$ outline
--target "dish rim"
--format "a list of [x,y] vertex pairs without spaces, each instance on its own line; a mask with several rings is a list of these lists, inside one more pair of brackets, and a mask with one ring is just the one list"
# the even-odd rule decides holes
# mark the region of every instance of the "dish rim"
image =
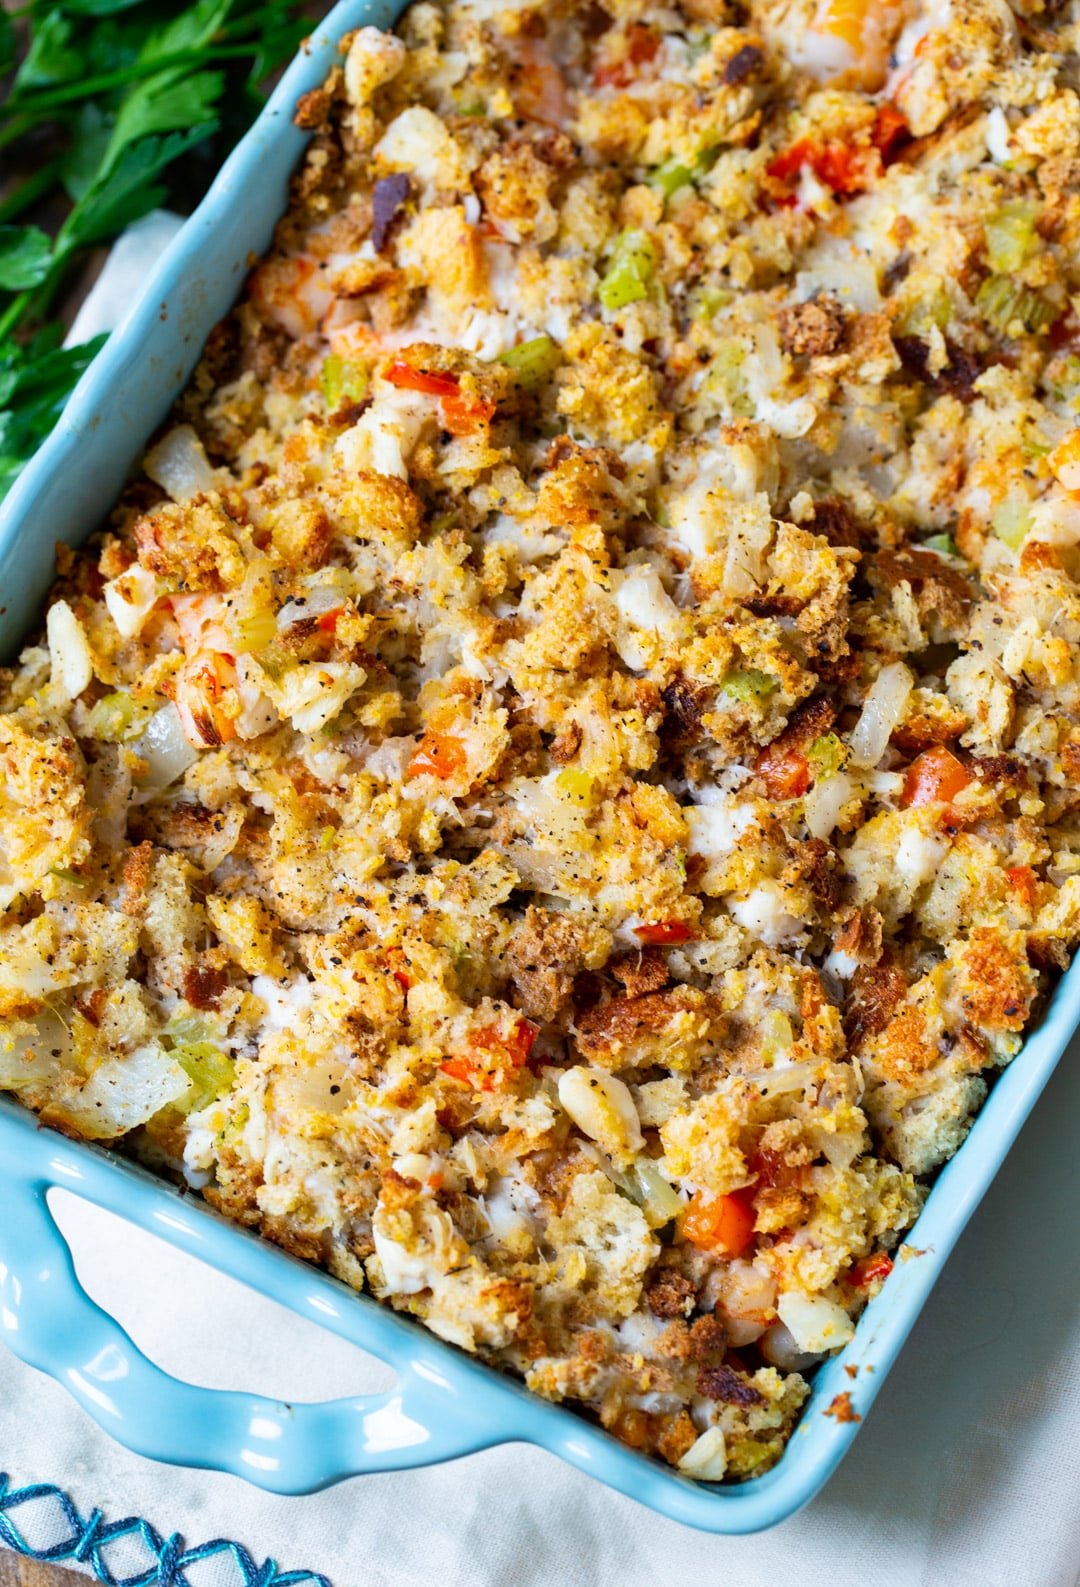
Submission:
[[[514,1378],[437,1339],[426,1328],[227,1221],[116,1154],[45,1131],[20,1103],[0,1094],[0,1181],[30,1209],[52,1187],[66,1187],[188,1251],[389,1362],[402,1375],[404,1405],[437,1425],[458,1417],[460,1437],[434,1425],[414,1451],[390,1450],[374,1462],[326,1474],[313,1455],[302,1452],[287,1485],[245,1463],[242,1448],[204,1448],[191,1459],[193,1427],[216,1428],[223,1392],[182,1385],[183,1427],[171,1441],[160,1425],[161,1399],[176,1382],[154,1368],[156,1389],[135,1419],[113,1424],[85,1387],[89,1366],[74,1319],[88,1316],[66,1245],[49,1218],[40,1223],[37,1241],[18,1249],[10,1219],[0,1220],[0,1331],[14,1352],[59,1380],[121,1443],[163,1460],[226,1469],[274,1492],[307,1492],[363,1470],[407,1469],[513,1440],[534,1443],[665,1516],[711,1533],[740,1534],[775,1526],[809,1501],[832,1475],[861,1425],[827,1414],[836,1394],[848,1392],[856,1414],[865,1416],[955,1243],[1012,1144],[1080,1021],[1079,958],[1060,980],[1040,1024],[995,1083],[961,1148],[939,1174],[922,1213],[904,1243],[912,1259],[898,1261],[880,1295],[866,1307],[850,1345],[823,1365],[790,1443],[772,1470],[737,1487],[699,1484],[622,1444],[577,1412],[543,1400]],[[273,146],[277,164],[308,141],[290,122],[298,94],[322,81],[342,34],[360,25],[390,25],[405,7],[396,0],[340,0],[300,52],[256,122],[230,156],[203,201],[153,269],[135,306],[81,379],[58,425],[0,505],[0,589],[17,590],[21,566],[28,587],[18,615],[0,609],[0,626],[13,644],[24,613],[41,611],[43,569],[52,559],[54,524],[75,542],[101,521],[82,501],[111,503],[125,472],[185,381],[212,325],[236,295],[236,281],[218,282],[203,302],[170,311],[208,238],[227,227],[237,190],[261,181],[263,155]],[[281,210],[257,188],[246,230],[259,253]],[[66,1308],[54,1327],[31,1329],[33,1282],[45,1272],[52,1306]],[[109,1344],[134,1374],[145,1359],[117,1324],[110,1323]],[[81,465],[92,485],[80,501],[59,493],[59,484]],[[135,402],[153,375],[160,398],[130,418],[124,401]],[[270,1414],[284,1409],[256,1396],[233,1396]]]

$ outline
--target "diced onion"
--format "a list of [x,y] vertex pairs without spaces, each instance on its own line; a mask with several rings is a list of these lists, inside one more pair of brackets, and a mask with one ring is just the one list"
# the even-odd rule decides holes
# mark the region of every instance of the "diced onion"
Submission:
[[58,1110],[67,1122],[74,1124],[80,1134],[91,1139],[110,1139],[127,1132],[145,1122],[164,1107],[182,1097],[189,1090],[189,1077],[157,1042],[147,1044],[125,1057],[108,1057],[96,1068],[84,1087],[72,1098],[65,1100]]
[[179,425],[172,430],[145,455],[144,464],[145,473],[166,491],[173,501],[182,502],[197,494],[214,490],[215,477],[201,442],[191,425]]
[[63,600],[58,600],[50,607],[47,618],[47,637],[52,668],[52,683],[67,699],[75,699],[88,687],[93,675],[92,655],[84,629],[71,607]]
[[850,735],[851,760],[854,765],[868,768],[876,766],[884,753],[892,732],[901,720],[909,696],[914,686],[914,678],[907,666],[899,661],[883,668],[869,690],[860,717]]
[[71,1038],[68,1028],[56,1014],[46,1009],[35,1020],[36,1030],[28,1035],[0,1037],[0,1086],[18,1091],[22,1088],[50,1083],[56,1078],[71,1049]]
[[702,1433],[679,1461],[678,1468],[683,1474],[701,1481],[721,1481],[725,1474],[727,1459],[726,1443],[723,1431],[719,1426],[712,1426]]
[[843,771],[817,782],[806,795],[804,803],[804,818],[811,837],[819,839],[828,839],[836,828],[843,808],[852,798],[856,792],[856,786],[849,775]]
[[156,604],[158,597],[157,579],[154,574],[136,564],[105,584],[103,591],[105,604],[122,638],[131,638],[138,633]]
[[836,296],[843,307],[866,313],[874,312],[880,307],[881,299],[876,270],[870,259],[851,243],[830,237],[808,257],[807,267],[796,274],[796,292],[799,299],[805,301],[822,292],[827,292]]
[[317,618],[331,611],[340,610],[345,604],[345,597],[336,585],[321,584],[313,587],[302,601],[292,600],[283,605],[277,616],[277,628],[281,631],[308,618]]
[[779,1064],[755,1072],[751,1077],[765,1095],[774,1096],[804,1091],[813,1082],[821,1067],[819,1061],[813,1060],[797,1063]]
[[808,1295],[796,1290],[781,1295],[777,1303],[779,1317],[789,1330],[798,1349],[810,1353],[821,1353],[834,1350],[846,1344],[854,1335],[854,1325],[845,1310],[837,1304],[823,1296]]
[[157,712],[148,725],[145,732],[131,747],[148,765],[148,773],[139,783],[145,796],[159,792],[183,775],[198,758],[198,751],[188,741],[184,734],[179,715],[174,705],[170,703]]

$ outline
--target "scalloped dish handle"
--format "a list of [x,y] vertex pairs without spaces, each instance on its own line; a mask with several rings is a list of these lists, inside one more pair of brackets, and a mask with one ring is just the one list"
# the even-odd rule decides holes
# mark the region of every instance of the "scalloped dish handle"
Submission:
[[198,1387],[171,1376],[148,1359],[119,1324],[87,1294],[76,1275],[71,1252],[46,1200],[53,1181],[5,1174],[0,1234],[0,1336],[22,1360],[59,1380],[100,1427],[135,1453],[171,1463],[230,1472],[281,1494],[311,1493],[347,1476],[417,1467],[457,1457],[497,1443],[501,1437],[461,1415],[462,1407],[438,1376],[420,1371],[415,1364],[391,1362],[399,1381],[388,1392],[319,1403],[290,1404],[256,1394]]

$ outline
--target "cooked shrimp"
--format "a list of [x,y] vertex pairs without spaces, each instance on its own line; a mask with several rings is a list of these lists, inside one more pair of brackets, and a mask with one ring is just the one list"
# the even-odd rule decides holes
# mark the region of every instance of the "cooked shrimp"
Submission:
[[351,299],[335,298],[323,319],[321,328],[332,353],[343,358],[364,358],[376,362],[381,351],[380,342],[359,303]]
[[295,341],[315,332],[334,301],[334,295],[326,284],[324,275],[315,259],[306,253],[270,259],[255,270],[250,281],[250,296],[263,317],[283,330]]
[[235,666],[231,657],[212,650],[198,651],[184,661],[174,678],[174,700],[185,737],[196,748],[214,748],[236,737],[235,716],[225,709],[225,696],[228,691],[235,691],[237,679]]
[[171,597],[170,602],[185,653],[189,658],[204,650],[222,653],[228,657],[234,652],[235,643],[224,625],[224,604],[219,596],[202,594],[179,594]]
[[[821,81],[841,80],[869,91],[882,87],[888,73],[890,52],[904,21],[905,7],[892,0],[819,0],[807,24],[799,14],[801,41],[792,52],[796,59]],[[795,26],[794,8],[784,16],[787,27]]]
[[525,117],[555,127],[563,127],[570,115],[568,96],[563,76],[544,41],[524,35],[515,42],[519,65],[516,75],[515,103],[517,111]]

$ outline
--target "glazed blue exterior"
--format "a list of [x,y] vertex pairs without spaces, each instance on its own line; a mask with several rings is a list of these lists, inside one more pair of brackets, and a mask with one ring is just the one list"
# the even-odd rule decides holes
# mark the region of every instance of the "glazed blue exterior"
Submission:
[[[832,1474],[859,1427],[826,1414],[835,1394],[848,1390],[855,1411],[864,1416],[967,1220],[979,1202],[1080,1020],[1080,962],[1060,983],[1048,1016],[995,1086],[961,1151],[944,1170],[883,1291],[866,1310],[851,1344],[818,1372],[809,1406],[781,1461],[772,1471],[738,1488],[702,1486],[627,1448],[574,1412],[546,1403],[407,1320],[216,1216],[207,1207],[100,1148],[70,1142],[46,1129],[11,1099],[0,1099],[0,1334],[18,1357],[55,1377],[102,1427],[130,1449],[161,1461],[228,1471],[279,1494],[308,1493],[353,1475],[426,1465],[513,1440],[535,1443],[670,1518],[715,1533],[747,1533],[775,1525],[808,1501]],[[324,79],[341,33],[365,23],[388,26],[402,7],[391,0],[342,0],[284,78],[269,105],[148,280],[145,294],[82,379],[58,427],[0,507],[0,650],[10,654],[35,618],[51,580],[56,539],[76,544],[103,519],[146,440],[190,374],[207,334],[237,296],[250,256],[263,250],[286,203],[288,179],[306,139],[290,123],[297,96]],[[383,1394],[303,1406],[187,1385],[159,1370],[83,1291],[45,1198],[58,1185],[112,1211],[384,1359],[398,1373],[395,1388]]]

